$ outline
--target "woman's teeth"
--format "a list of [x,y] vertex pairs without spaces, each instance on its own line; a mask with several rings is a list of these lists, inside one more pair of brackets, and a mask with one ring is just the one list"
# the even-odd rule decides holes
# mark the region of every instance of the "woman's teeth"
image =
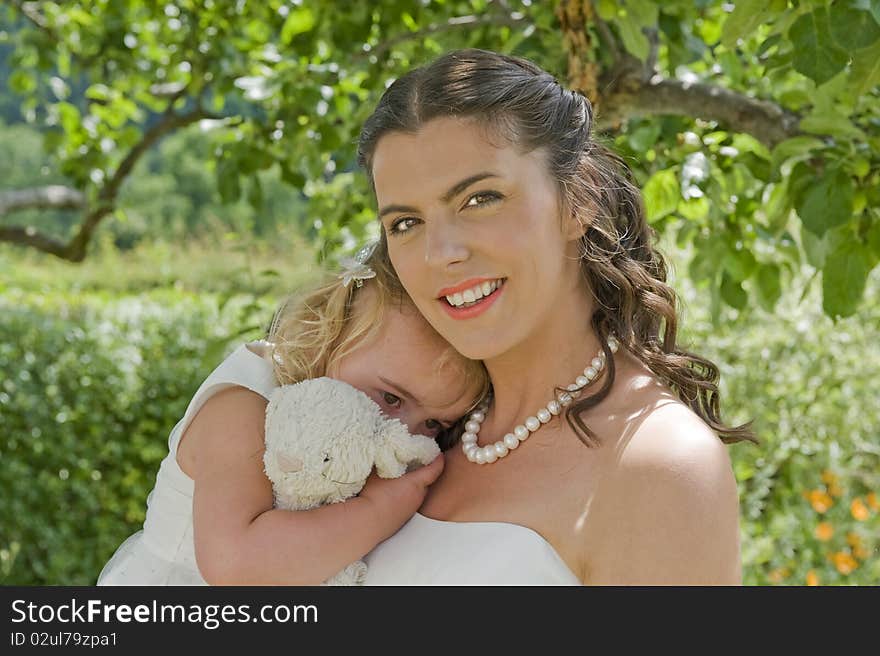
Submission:
[[489,295],[503,284],[503,279],[499,279],[494,281],[486,281],[462,292],[457,293],[445,296],[448,303],[454,307],[468,307],[474,305],[484,297]]

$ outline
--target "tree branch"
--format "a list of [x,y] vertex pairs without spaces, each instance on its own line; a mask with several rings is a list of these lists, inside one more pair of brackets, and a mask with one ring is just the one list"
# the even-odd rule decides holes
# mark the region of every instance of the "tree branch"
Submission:
[[50,185],[42,187],[14,190],[8,190],[0,191],[0,217],[12,212],[28,209],[81,209],[85,203],[85,197],[80,191],[60,185]]
[[73,262],[80,262],[85,258],[88,244],[94,231],[99,223],[114,210],[117,196],[122,183],[131,172],[141,156],[167,133],[212,116],[199,105],[190,111],[181,115],[175,114],[173,110],[174,104],[181,94],[177,94],[172,100],[160,119],[150,129],[145,132],[142,138],[129,152],[99,193],[96,206],[88,211],[76,235],[66,244],[51,236],[41,233],[32,227],[16,226],[0,227],[0,240],[32,247]]
[[599,129],[614,129],[629,118],[667,114],[682,115],[715,121],[735,131],[747,133],[771,148],[780,142],[800,133],[798,126],[800,117],[772,102],[756,99],[719,86],[702,83],[691,83],[656,76],[646,81],[629,76],[625,81],[616,83],[613,91],[604,99],[603,114],[596,123]]

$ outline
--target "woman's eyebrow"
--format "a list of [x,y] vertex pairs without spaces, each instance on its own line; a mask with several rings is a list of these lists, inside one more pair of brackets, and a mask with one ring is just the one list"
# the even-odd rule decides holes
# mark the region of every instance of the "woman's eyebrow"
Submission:
[[397,212],[401,213],[405,213],[409,212],[416,213],[418,212],[417,208],[412,206],[400,205],[388,205],[381,209],[378,216],[380,220],[388,214]]
[[[444,202],[448,202],[473,184],[488,178],[500,177],[498,174],[486,171],[470,176],[456,183],[444,194],[439,198]],[[380,220],[389,213],[417,213],[419,210],[413,206],[394,204],[383,207],[377,215]]]
[[457,195],[459,194],[472,185],[487,178],[501,177],[492,172],[483,172],[467,177],[454,185],[440,198],[444,202],[448,202]]

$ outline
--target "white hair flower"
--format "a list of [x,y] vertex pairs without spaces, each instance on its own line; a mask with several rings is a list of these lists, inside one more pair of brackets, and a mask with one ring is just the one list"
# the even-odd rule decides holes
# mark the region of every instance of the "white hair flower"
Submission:
[[340,258],[340,264],[342,271],[338,276],[343,282],[343,286],[347,287],[354,281],[357,288],[362,287],[363,281],[375,277],[376,275],[375,271],[366,263],[372,255],[378,244],[378,240],[373,240],[360,249],[353,258]]

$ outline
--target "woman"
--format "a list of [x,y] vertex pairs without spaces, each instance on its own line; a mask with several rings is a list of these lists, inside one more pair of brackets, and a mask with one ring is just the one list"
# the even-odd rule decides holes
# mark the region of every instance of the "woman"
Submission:
[[741,584],[737,488],[724,442],[754,440],[748,425],[730,428],[720,424],[716,366],[676,346],[675,292],[665,284],[666,265],[653,247],[640,196],[621,161],[591,138],[592,111],[589,102],[528,61],[479,50],[454,51],[391,84],[362,130],[358,153],[375,189],[388,262],[427,321],[463,355],[486,362],[494,390],[488,405],[473,414],[459,443],[447,452],[444,472],[429,490],[421,509],[399,532],[368,555],[368,583],[461,584]]

